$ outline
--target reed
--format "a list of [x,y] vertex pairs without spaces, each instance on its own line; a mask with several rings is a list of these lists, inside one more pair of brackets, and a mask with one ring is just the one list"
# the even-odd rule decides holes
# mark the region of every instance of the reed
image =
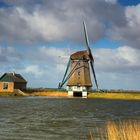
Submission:
[[90,139],[93,140],[99,139],[100,140],[139,140],[140,138],[140,122],[137,120],[129,120],[125,121],[110,121],[106,122],[106,124],[104,132],[102,131],[97,127],[97,128],[95,129],[99,131],[94,133],[94,130],[91,134],[91,130],[90,133]]
[[130,120],[132,121],[128,120],[130,121],[123,121],[115,122],[109,121],[106,126],[107,128],[107,132],[108,140],[139,140],[140,136],[140,123],[138,121],[134,121]]
[[138,94],[134,93],[89,93],[88,96],[88,98],[103,99],[115,99],[130,100],[140,100],[140,94],[136,93]]

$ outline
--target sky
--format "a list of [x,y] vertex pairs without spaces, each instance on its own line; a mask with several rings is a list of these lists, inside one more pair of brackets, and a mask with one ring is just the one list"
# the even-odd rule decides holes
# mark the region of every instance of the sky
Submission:
[[[54,0],[0,0],[0,76],[7,72],[13,72],[20,73],[28,82],[28,87],[38,87],[56,88],[63,77],[69,58],[72,53],[86,49],[82,21],[86,22],[90,45],[95,61],[95,69],[98,83],[100,89],[117,89],[140,90],[140,36],[140,0],[60,0],[62,1]],[[93,90],[95,87],[94,79],[92,77],[93,85]]]

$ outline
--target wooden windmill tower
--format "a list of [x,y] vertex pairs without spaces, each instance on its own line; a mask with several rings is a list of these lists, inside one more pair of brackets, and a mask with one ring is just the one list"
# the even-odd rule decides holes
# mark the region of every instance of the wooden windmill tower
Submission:
[[84,27],[84,31],[86,44],[86,48],[87,50],[80,51],[73,53],[70,57],[65,73],[63,79],[61,83],[59,83],[59,88],[61,88],[67,81],[67,85],[68,95],[71,96],[87,96],[87,92],[90,87],[92,87],[92,85],[90,73],[90,65],[91,67],[92,73],[94,78],[97,89],[98,89],[98,85],[94,68],[94,59],[91,50],[89,46],[89,41],[88,39],[86,26],[84,22],[83,23]]

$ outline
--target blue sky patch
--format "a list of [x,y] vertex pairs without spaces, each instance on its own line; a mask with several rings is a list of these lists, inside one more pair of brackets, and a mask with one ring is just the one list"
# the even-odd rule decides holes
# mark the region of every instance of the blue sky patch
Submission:
[[7,8],[12,6],[8,4],[7,3],[3,2],[1,2],[0,0],[0,8]]
[[101,39],[91,45],[92,48],[117,48],[123,45],[123,44],[117,41],[114,41],[106,38],[102,38],[104,39]]
[[140,3],[140,0],[118,0],[119,3],[124,6],[129,6],[136,5]]

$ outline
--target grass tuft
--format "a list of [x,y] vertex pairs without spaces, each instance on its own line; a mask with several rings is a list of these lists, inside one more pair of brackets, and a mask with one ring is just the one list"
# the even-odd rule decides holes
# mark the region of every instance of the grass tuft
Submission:
[[106,129],[104,131],[97,127],[95,132],[93,131],[92,133],[90,130],[90,140],[97,140],[95,139],[104,140],[139,140],[140,138],[140,122],[137,120],[129,120],[125,121],[108,121],[106,124]]

